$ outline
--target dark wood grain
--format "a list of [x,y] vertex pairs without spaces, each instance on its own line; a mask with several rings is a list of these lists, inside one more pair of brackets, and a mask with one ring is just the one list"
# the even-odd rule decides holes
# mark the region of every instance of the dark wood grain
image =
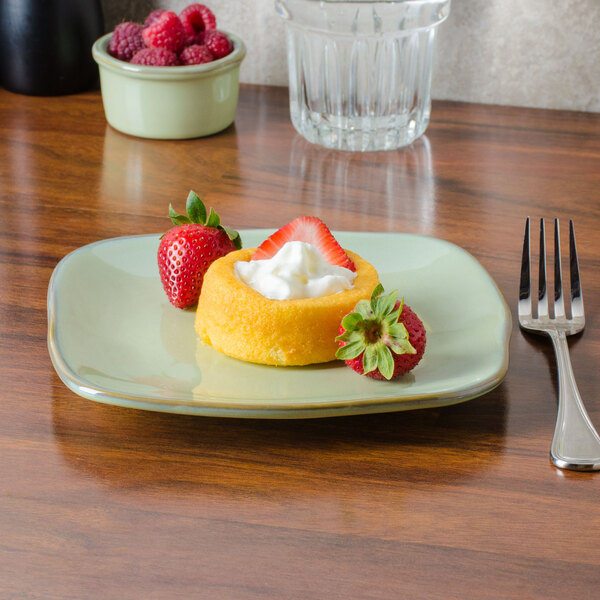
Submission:
[[600,427],[600,115],[444,102],[434,103],[432,121],[425,138],[400,151],[359,154],[331,151],[311,145],[296,134],[290,124],[286,89],[243,85],[236,123],[220,135],[189,141],[153,141],[124,136],[107,126],[97,92],[59,98],[24,97],[0,90],[0,575],[0,598],[62,600],[199,598],[318,600],[590,599],[600,590],[600,474],[562,472],[547,460],[556,411],[556,370],[551,348],[544,340],[525,336],[513,325],[509,374],[498,388],[481,398],[453,407],[393,414],[298,421],[271,421],[186,417],[113,407],[87,401],[68,391],[54,372],[46,348],[46,290],[53,268],[66,253],[89,242],[119,235],[160,232],[170,227],[165,213],[170,202],[182,210],[188,189],[195,189],[232,227],[277,227],[301,214],[317,214],[334,229],[420,233],[450,240],[472,253],[492,275],[514,312],[521,241],[525,216],[575,219],[588,321],[585,333],[570,342],[575,373],[592,420]]

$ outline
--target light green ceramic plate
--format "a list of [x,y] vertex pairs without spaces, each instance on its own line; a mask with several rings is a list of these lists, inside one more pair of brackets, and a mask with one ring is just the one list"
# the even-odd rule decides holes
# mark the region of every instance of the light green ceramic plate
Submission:
[[[86,398],[115,405],[168,412],[213,416],[268,418],[322,417],[403,410],[449,405],[477,397],[499,385],[507,370],[511,319],[505,301],[490,276],[473,257],[459,247],[437,239],[413,235],[336,232],[341,245],[356,252],[376,266],[385,289],[397,289],[426,324],[428,340],[424,358],[412,373],[392,382],[377,381],[357,374],[340,362],[308,367],[274,367],[255,365],[224,356],[199,342],[193,328],[194,312],[178,310],[170,305],[161,287],[156,262],[159,235],[118,238],[92,243],[67,255],[55,268],[48,290],[49,351],[57,373],[71,390]],[[259,245],[272,231],[250,230],[241,232],[245,247]]]

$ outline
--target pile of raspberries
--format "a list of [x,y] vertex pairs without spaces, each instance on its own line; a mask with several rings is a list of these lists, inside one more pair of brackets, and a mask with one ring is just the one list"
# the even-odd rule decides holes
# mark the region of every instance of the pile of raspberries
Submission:
[[233,49],[233,44],[226,34],[216,29],[216,18],[210,9],[204,5],[195,3],[188,6],[178,15],[174,12],[161,9],[153,10],[142,25],[132,22],[122,22],[114,29],[108,51],[110,55],[120,60],[134,64],[156,66],[170,66],[203,64],[227,56]]

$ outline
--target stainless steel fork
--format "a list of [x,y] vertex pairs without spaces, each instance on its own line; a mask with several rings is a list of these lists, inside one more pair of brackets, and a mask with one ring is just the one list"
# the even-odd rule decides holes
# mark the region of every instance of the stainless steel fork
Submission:
[[550,452],[551,461],[559,468],[584,471],[600,470],[600,437],[594,428],[584,407],[573,374],[566,337],[581,332],[585,325],[585,320],[573,221],[569,222],[571,313],[567,317],[563,293],[559,225],[558,218],[554,222],[554,295],[553,310],[550,311],[547,291],[545,231],[544,219],[540,221],[539,289],[536,308],[531,298],[530,221],[528,217],[525,227],[518,308],[519,325],[525,330],[549,336],[552,340],[557,360],[559,388],[558,415]]

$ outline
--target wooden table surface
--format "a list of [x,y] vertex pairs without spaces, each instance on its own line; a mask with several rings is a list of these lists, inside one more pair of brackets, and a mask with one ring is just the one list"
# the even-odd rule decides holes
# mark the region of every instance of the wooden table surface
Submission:
[[[557,408],[557,375],[550,342],[521,334],[516,323],[515,302],[525,216],[575,220],[587,313],[586,332],[570,342],[575,374],[592,421],[600,427],[600,115],[444,102],[435,102],[427,135],[406,149],[382,153],[343,153],[312,146],[295,133],[290,122],[285,89],[243,85],[235,126],[214,137],[187,141],[149,141],[121,135],[106,124],[98,92],[58,98],[35,98],[0,92],[0,599],[86,600],[176,598],[310,600],[592,599],[600,596],[600,474],[560,471],[550,464],[548,454]],[[165,231],[168,203],[183,208],[188,189],[195,189],[233,228],[278,227],[301,214],[315,214],[336,230],[419,233],[449,240],[473,254],[496,281],[513,314],[509,372],[501,385],[487,395],[452,407],[377,415],[287,421],[192,417],[116,407],[85,400],[68,390],[54,372],[47,350],[46,291],[52,271],[63,255],[85,244],[109,237]]]

